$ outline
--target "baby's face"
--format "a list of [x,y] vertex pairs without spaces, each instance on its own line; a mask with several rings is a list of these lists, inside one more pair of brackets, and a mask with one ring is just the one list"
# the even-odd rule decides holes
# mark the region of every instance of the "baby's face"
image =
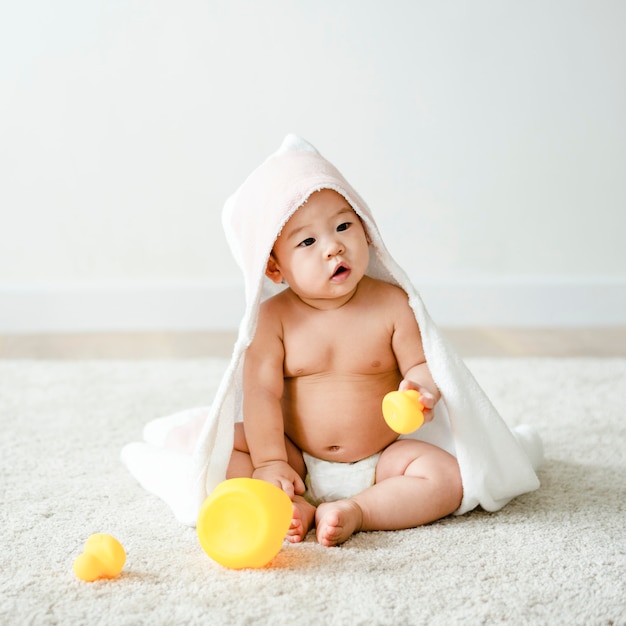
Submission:
[[301,206],[287,222],[275,244],[272,256],[268,262],[267,275],[275,282],[285,281],[301,299],[316,306],[339,306],[351,298],[367,268],[369,260],[369,247],[366,235],[360,220],[343,196],[332,190],[324,189],[311,195],[305,204]]

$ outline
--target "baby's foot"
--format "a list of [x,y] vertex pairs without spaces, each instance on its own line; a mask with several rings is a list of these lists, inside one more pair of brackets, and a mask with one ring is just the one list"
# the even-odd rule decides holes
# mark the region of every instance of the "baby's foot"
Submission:
[[316,512],[317,539],[320,544],[328,547],[338,545],[344,542],[353,534],[360,529],[362,522],[362,510],[354,500],[348,499],[332,502],[320,504]]
[[313,523],[315,515],[315,507],[305,500],[300,496],[296,496],[293,502],[293,514],[290,527],[286,536],[286,540],[292,543],[297,543],[303,541],[311,527]]

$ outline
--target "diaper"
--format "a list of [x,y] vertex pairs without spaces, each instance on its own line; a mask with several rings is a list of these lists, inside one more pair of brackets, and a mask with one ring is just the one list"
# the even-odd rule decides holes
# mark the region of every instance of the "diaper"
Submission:
[[307,489],[304,495],[305,499],[315,506],[323,503],[351,497],[372,486],[375,482],[375,474],[380,452],[359,461],[351,463],[326,461],[312,456],[303,451],[303,456],[307,469],[305,484]]

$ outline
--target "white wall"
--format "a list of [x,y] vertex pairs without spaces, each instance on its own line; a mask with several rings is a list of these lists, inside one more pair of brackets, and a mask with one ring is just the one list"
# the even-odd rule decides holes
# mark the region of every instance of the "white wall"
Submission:
[[620,0],[445,1],[384,0],[142,1],[27,0],[0,7],[0,331],[235,327],[241,310],[240,277],[221,232],[220,213],[224,200],[289,131],[303,135],[340,168],[373,209],[390,250],[419,286],[434,317],[444,324],[626,324],[626,57],[626,4]]

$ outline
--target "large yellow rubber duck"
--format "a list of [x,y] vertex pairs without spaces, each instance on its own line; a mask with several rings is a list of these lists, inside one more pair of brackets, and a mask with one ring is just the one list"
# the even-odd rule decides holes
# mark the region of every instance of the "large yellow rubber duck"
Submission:
[[196,529],[201,546],[210,558],[224,566],[235,569],[248,568],[259,568],[268,564],[278,553],[291,523],[293,509],[291,500],[283,490],[265,481],[249,478],[235,478],[226,480],[219,484],[205,500],[199,513]]

